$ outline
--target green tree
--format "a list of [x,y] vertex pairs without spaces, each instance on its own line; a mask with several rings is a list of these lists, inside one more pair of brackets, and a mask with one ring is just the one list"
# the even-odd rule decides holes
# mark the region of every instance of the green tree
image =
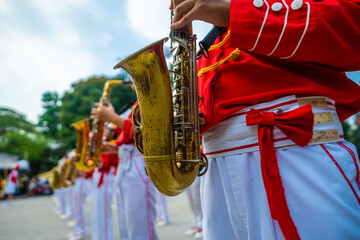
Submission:
[[357,115],[342,123],[344,134],[344,138],[348,141],[352,142],[356,147],[358,151],[359,154],[360,152],[360,128],[359,124],[357,120],[359,118],[360,114],[357,114]]
[[0,137],[4,136],[7,132],[11,131],[22,130],[29,132],[33,132],[35,131],[34,126],[33,124],[26,120],[25,116],[11,109],[2,107],[1,109],[0,107]]
[[31,168],[31,173],[34,174],[44,171],[55,165],[57,160],[57,153],[58,149],[53,146],[56,146],[54,140],[37,131],[33,124],[26,120],[25,116],[16,112],[17,111],[5,108],[0,108],[0,152],[4,152],[17,155],[23,159],[26,157],[30,164]]
[[42,127],[44,133],[50,136],[55,137],[59,134],[58,133],[60,125],[59,118],[60,110],[60,106],[61,102],[57,92],[53,92],[47,91],[49,92],[45,92],[42,96],[42,106],[45,110],[43,114],[40,116],[38,126]]

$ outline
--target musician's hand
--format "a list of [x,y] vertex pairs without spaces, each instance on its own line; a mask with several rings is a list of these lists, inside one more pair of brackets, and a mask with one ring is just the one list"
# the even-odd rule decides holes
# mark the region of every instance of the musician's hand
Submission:
[[102,105],[99,103],[95,103],[95,107],[97,107],[91,110],[91,119],[97,119],[105,121],[109,121],[109,122],[113,121],[114,118],[118,117],[118,116],[115,111],[113,106],[110,104],[107,106]]
[[101,147],[101,152],[104,153],[117,153],[118,151],[118,146],[115,144],[105,141],[103,141]]
[[170,9],[175,9],[175,12],[173,20],[173,24],[171,25],[171,29],[178,29],[183,27],[190,23],[194,20],[201,20],[212,24],[220,27],[224,27],[229,25],[230,17],[230,0],[171,0]]

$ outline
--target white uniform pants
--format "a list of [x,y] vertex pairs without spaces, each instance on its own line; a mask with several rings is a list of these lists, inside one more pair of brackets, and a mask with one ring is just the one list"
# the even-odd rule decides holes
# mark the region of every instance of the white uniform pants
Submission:
[[84,178],[78,178],[75,180],[74,193],[74,209],[75,229],[75,233],[81,236],[87,235],[88,230],[87,227],[87,222],[85,205],[86,195],[86,179]]
[[[296,147],[283,150],[277,150],[278,163],[287,202],[292,218],[302,239],[325,239],[329,240],[350,239],[360,239],[360,194],[359,163],[355,147],[349,142],[339,142],[308,146],[304,148]],[[204,175],[201,187],[202,201],[204,214],[203,227],[205,240],[237,239],[242,240],[246,239],[253,240],[262,239],[266,240],[283,239],[282,233],[276,221],[271,218],[261,173],[259,151],[255,152],[210,159],[208,172]]]
[[65,213],[68,217],[72,217],[73,215],[72,197],[72,194],[73,186],[71,186],[63,188],[64,199],[65,207]]
[[101,174],[101,172],[94,170],[92,182],[93,183],[92,194],[91,224],[92,231],[91,235],[93,240],[113,240],[113,226],[111,208],[112,200],[114,189],[114,176],[112,172],[108,173],[104,173],[103,182],[100,187],[97,187]]
[[120,240],[157,240],[158,238],[154,224],[155,220],[155,188],[148,177],[145,172],[145,163],[144,165],[143,155],[138,152],[133,144],[123,144],[120,149],[119,156],[121,160],[118,168],[117,175],[116,188],[118,216],[120,236]]
[[202,210],[200,198],[200,178],[197,177],[195,180],[186,191],[189,201],[190,206],[194,217],[193,223],[193,227],[194,226],[198,228],[202,228],[203,213]]
[[57,195],[59,203],[59,207],[62,214],[64,214],[66,210],[65,194],[64,188],[62,187],[58,189],[57,190]]
[[155,189],[156,207],[156,217],[157,221],[161,221],[160,220],[167,222],[169,221],[168,208],[167,200],[168,202],[167,196],[166,196],[161,193],[156,189]]

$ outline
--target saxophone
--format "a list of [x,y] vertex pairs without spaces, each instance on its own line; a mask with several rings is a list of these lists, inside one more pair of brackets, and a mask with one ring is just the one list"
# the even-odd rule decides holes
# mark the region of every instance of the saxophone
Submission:
[[42,173],[38,175],[38,178],[42,178],[47,179],[50,184],[51,188],[54,189],[58,189],[60,186],[59,178],[58,167],[55,167],[50,170],[46,172]]
[[[92,170],[99,164],[100,160],[100,153],[103,135],[104,121],[96,119],[92,122],[92,129],[90,130],[89,118],[71,124],[71,126],[75,128],[77,132],[76,152],[75,163],[76,168],[82,171],[87,172]],[[100,99],[100,104],[105,106],[109,105],[110,101],[110,87],[114,85],[118,85],[123,84],[123,80],[109,80],[105,82],[103,93]]]
[[144,156],[146,171],[150,179],[158,190],[165,195],[172,196],[180,194],[194,181],[196,176],[204,174],[207,168],[207,159],[200,151],[200,133],[199,122],[196,59],[196,35],[191,35],[189,28],[185,28],[180,31],[170,31],[171,51],[173,55],[173,85],[171,86],[169,73],[163,51],[163,44],[168,38],[162,39],[135,53],[116,65],[113,69],[123,68],[129,73],[135,86],[139,104],[133,111],[133,121],[136,147]]
[[74,176],[74,170],[75,166],[72,166],[71,160],[70,158],[66,158],[58,170],[59,176],[59,186],[62,187],[68,187],[73,185],[74,183],[75,178],[73,178]]
[[51,186],[52,189],[56,189],[60,188],[60,184],[59,175],[57,169],[58,168],[54,168],[50,171],[52,172],[52,176],[49,178],[49,182]]

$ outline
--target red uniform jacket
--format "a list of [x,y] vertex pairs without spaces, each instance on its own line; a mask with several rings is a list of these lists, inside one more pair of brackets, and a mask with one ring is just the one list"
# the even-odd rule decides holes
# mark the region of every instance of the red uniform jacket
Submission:
[[[99,187],[102,185],[103,181],[104,173],[109,173],[112,167],[116,168],[119,162],[118,154],[116,153],[101,153],[100,158],[101,156],[102,161],[102,165],[100,169],[98,170],[102,173],[101,174],[97,187]],[[115,172],[114,173],[115,175]]]
[[[120,146],[123,144],[130,144],[134,143],[134,133],[133,124],[131,120],[132,118],[132,111],[124,122],[124,127],[120,133],[118,138],[116,139],[116,143],[119,147]],[[132,110],[137,104],[138,106],[138,102],[136,102],[132,107]]]
[[[203,74],[199,79],[199,95],[204,98],[200,109],[204,113],[207,124],[201,128],[203,132],[222,121],[242,108],[288,95],[305,96],[325,96],[335,100],[338,114],[342,121],[360,111],[360,86],[347,78],[344,72],[349,71],[360,70],[360,0],[310,0],[306,1],[300,0],[232,0],[230,10],[229,41],[223,41],[223,45],[209,52],[209,58],[200,58],[198,62],[198,70],[212,65],[224,59],[237,48],[241,51],[237,59],[227,61],[218,67]],[[216,40],[214,44],[220,43],[228,33],[224,33]]]

